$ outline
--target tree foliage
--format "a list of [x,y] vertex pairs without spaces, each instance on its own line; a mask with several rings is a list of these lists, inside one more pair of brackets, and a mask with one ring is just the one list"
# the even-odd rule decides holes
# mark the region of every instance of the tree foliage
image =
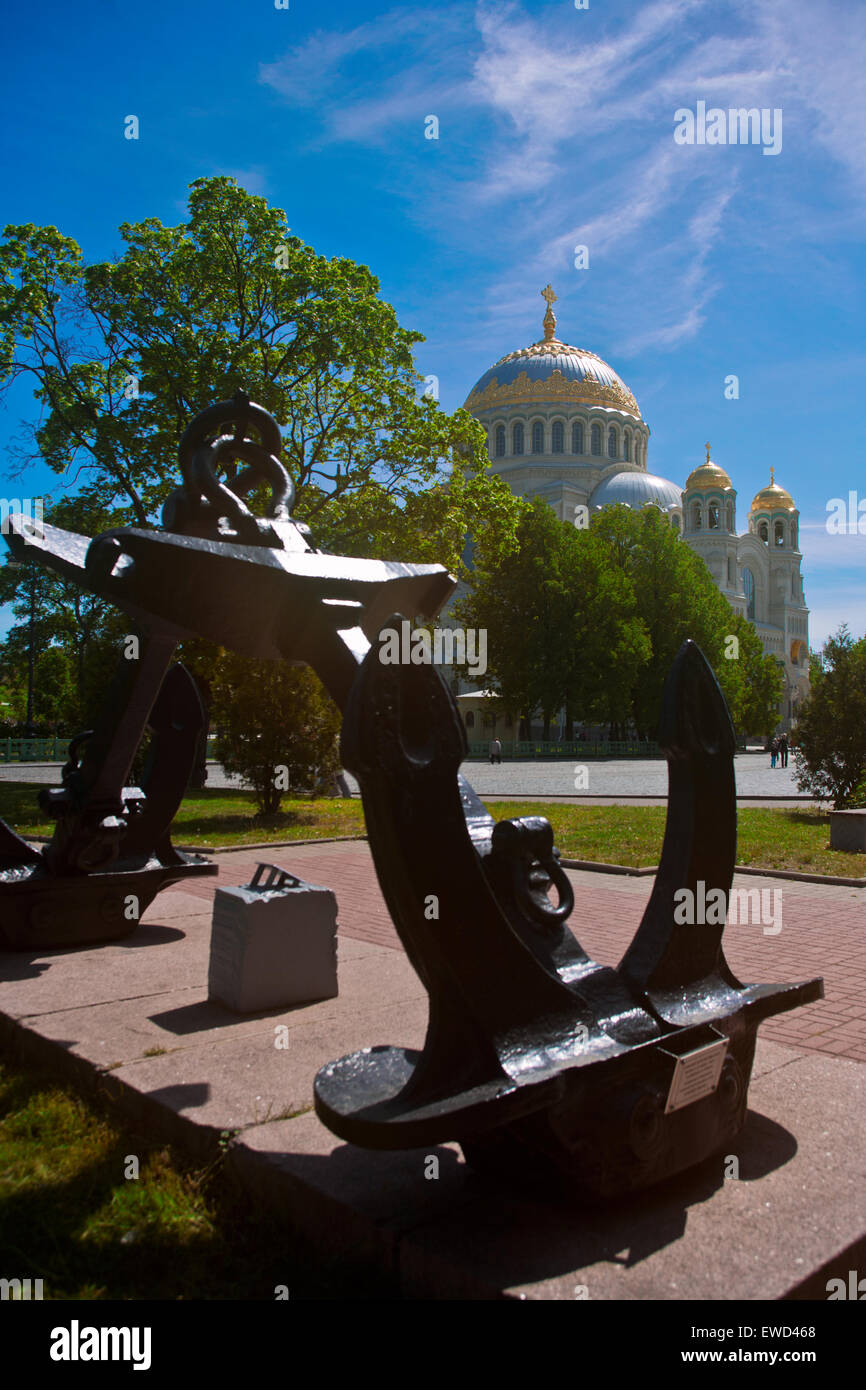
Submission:
[[221,653],[215,672],[212,715],[218,730],[216,754],[228,772],[240,775],[252,785],[261,815],[275,816],[286,791],[322,793],[329,788],[339,768],[338,739],[341,715],[312,670],[275,661],[251,661],[231,653]]
[[196,180],[190,188],[188,221],[172,228],[153,218],[119,228],[126,248],[114,263],[86,264],[79,245],[53,227],[8,226],[0,249],[0,380],[29,376],[43,413],[35,438],[42,458],[59,474],[76,468],[84,480],[80,495],[98,507],[119,510],[140,526],[157,519],[159,506],[177,481],[177,442],[195,412],[241,387],[274,415],[283,429],[283,457],[295,486],[295,515],[311,524],[318,545],[339,539],[347,553],[370,553],[370,534],[386,536],[395,558],[414,559],[415,541],[446,531],[450,549],[440,560],[457,564],[462,546],[453,514],[455,499],[443,486],[443,465],[463,479],[477,478],[471,504],[491,513],[502,491],[485,478],[484,432],[465,410],[448,416],[430,395],[421,395],[412,351],[423,335],[400,327],[394,309],[379,297],[379,282],[369,269],[345,258],[321,256],[290,232],[285,213],[243,190],[229,176]]
[[[343,257],[324,258],[291,233],[285,212],[240,188],[232,177],[197,179],[190,187],[187,219],[171,228],[152,218],[120,226],[122,250],[113,262],[87,263],[78,244],[55,227],[7,226],[0,247],[0,384],[29,378],[40,410],[31,449],[18,456],[21,469],[40,458],[78,489],[48,519],[91,536],[110,525],[157,523],[162,502],[179,481],[177,443],[196,411],[243,388],[275,416],[283,432],[282,456],[295,488],[293,515],[311,525],[315,545],[339,553],[422,562],[435,559],[460,574],[466,533],[488,530],[492,549],[505,543],[516,522],[516,504],[504,482],[487,474],[484,429],[464,410],[448,414],[424,393],[412,353],[422,336],[399,325],[394,309],[379,297],[379,282],[369,269]],[[71,723],[83,718],[125,627],[103,604],[46,575],[39,590],[40,643],[61,647],[73,664],[75,693],[67,711]],[[27,656],[30,595],[21,574],[6,570],[2,598],[19,603],[4,656],[17,670]],[[198,651],[197,675],[216,698],[218,673]]]
[[823,799],[832,799],[836,809],[866,803],[866,637],[855,640],[844,623],[824,647],[821,657],[813,656],[810,673],[810,694],[801,706],[792,734],[797,784],[800,789]]
[[754,626],[733,613],[699,556],[680,541],[655,507],[635,513],[622,506],[605,509],[585,531],[563,524],[540,498],[523,508],[512,548],[487,557],[482,544],[468,594],[460,609],[461,620],[487,629],[491,678],[505,708],[522,713],[525,722],[533,711],[540,710],[547,738],[553,713],[565,706],[568,717],[609,724],[615,731],[631,722],[641,735],[655,733],[665,678],[680,644],[689,637],[698,643],[717,673],[738,731],[756,731],[774,723],[782,685],[778,664],[764,655]]

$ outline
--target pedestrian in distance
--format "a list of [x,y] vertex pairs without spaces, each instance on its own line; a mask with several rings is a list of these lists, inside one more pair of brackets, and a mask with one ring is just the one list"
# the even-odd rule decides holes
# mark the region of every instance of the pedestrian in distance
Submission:
[[501,743],[498,738],[494,738],[491,742],[490,747],[490,764],[496,763],[501,764]]
[[778,738],[774,737],[771,742],[770,746],[771,760],[771,768],[774,769],[777,767],[777,761],[779,754],[779,742]]
[[779,742],[779,749],[781,761],[781,765],[783,768],[788,766],[789,743],[786,735],[783,734]]

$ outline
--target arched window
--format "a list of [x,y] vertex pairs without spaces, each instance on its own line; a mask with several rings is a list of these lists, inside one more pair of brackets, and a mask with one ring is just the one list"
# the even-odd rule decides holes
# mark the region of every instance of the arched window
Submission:
[[783,547],[785,543],[784,532],[784,523],[778,520],[774,524],[774,542],[776,547]]
[[754,622],[756,611],[755,588],[755,582],[753,573],[747,566],[743,570],[743,584],[747,605],[747,617]]
[[709,529],[719,529],[719,524],[720,512],[718,503],[712,501],[709,506],[709,512],[708,523]]
[[729,501],[726,505],[726,527],[729,532],[733,532],[734,528],[734,524],[733,503]]
[[582,455],[584,452],[584,428],[582,422],[577,421],[572,424],[572,453]]
[[696,502],[692,505],[692,529],[701,529],[702,525],[702,516],[700,503]]
[[496,426],[495,437],[495,453],[496,457],[504,457],[506,450],[506,431],[503,425]]
[[624,459],[627,461],[631,461],[631,434],[625,431],[623,442],[623,449]]
[[553,453],[560,454],[564,452],[564,429],[562,421],[555,421],[552,426],[552,439],[551,448]]
[[610,426],[608,433],[608,457],[615,460],[617,456],[617,433],[614,426]]
[[591,454],[597,456],[602,454],[602,432],[600,424],[594,423],[591,427]]
[[761,521],[758,526],[758,535],[760,540],[767,544],[769,540],[769,531],[767,521]]
[[474,728],[475,721],[475,717],[473,711],[467,711],[465,718],[465,723],[467,728]]
[[642,465],[644,458],[643,442],[637,438],[635,439],[634,462],[639,465]]
[[537,454],[543,453],[544,449],[544,427],[542,422],[537,421],[532,424],[532,453]]
[[515,455],[523,455],[524,451],[524,427],[522,422],[518,422],[513,426],[512,439],[512,453]]

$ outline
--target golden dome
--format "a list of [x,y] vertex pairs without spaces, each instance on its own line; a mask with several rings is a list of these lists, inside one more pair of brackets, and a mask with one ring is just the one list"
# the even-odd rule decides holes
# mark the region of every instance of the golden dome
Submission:
[[761,490],[755,497],[749,510],[753,513],[760,511],[785,511],[792,512],[796,510],[796,506],[789,492],[774,482],[774,471],[771,467],[771,480],[769,485]]
[[686,483],[686,491],[694,489],[706,490],[716,488],[725,491],[733,491],[733,485],[726,471],[716,464],[710,458],[710,446],[707,442],[706,447],[707,454],[705,462],[691,472]]
[[544,339],[505,355],[477,381],[464,405],[470,413],[551,402],[570,402],[613,408],[641,419],[639,407],[632,393],[612,367],[595,353],[563,342],[555,336],[556,318],[551,308],[556,296],[549,285],[541,293],[547,305],[544,321]]
[[686,483],[686,490],[697,489],[707,489],[715,487],[725,491],[733,491],[733,485],[725,470],[714,463],[710,462],[702,465],[695,469],[689,476]]

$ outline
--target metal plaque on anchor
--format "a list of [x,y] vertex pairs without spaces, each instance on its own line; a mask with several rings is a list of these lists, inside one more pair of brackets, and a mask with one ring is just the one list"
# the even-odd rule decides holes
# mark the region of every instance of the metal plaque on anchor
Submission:
[[714,1093],[718,1085],[730,1041],[723,1036],[717,1040],[690,1050],[675,1058],[674,1070],[665,1107],[666,1114],[683,1108]]

